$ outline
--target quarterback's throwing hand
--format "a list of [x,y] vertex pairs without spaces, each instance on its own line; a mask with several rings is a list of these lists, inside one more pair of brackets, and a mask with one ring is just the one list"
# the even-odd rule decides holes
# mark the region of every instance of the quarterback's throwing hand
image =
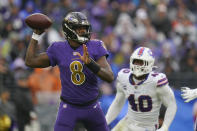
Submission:
[[197,89],[191,89],[187,87],[181,87],[181,90],[182,94],[181,95],[183,99],[185,99],[184,103],[185,102],[189,102],[194,99],[197,98]]
[[40,35],[46,31],[44,30],[34,29],[33,32],[39,35]]
[[83,46],[83,54],[82,56],[79,52],[75,52],[74,56],[75,55],[76,55],[80,57],[80,58],[84,63],[85,64],[89,64],[91,60],[90,61],[89,54],[87,48],[87,47],[84,43]]

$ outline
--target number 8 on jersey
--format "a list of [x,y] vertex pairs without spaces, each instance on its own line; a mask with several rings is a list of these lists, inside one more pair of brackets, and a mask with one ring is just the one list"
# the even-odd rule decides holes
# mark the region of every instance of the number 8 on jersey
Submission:
[[84,83],[85,81],[85,74],[81,71],[83,71],[83,64],[82,66],[81,62],[77,61],[73,61],[70,65],[70,71],[72,72],[71,76],[71,80],[73,84],[78,85],[80,85]]

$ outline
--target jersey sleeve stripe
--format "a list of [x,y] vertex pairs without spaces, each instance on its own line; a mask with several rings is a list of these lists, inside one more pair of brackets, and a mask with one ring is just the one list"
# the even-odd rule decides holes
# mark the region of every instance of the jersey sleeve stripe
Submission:
[[167,80],[167,78],[163,78],[163,79],[158,80],[157,84],[158,82],[158,84],[163,82],[163,81]]
[[157,85],[157,87],[160,87],[165,85],[168,84],[168,81],[166,81],[162,83]]
[[159,85],[164,83],[169,80],[166,79],[156,84]]

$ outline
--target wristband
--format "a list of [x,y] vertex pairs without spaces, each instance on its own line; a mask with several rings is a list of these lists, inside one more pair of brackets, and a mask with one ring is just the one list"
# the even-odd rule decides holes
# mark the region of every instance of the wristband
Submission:
[[32,37],[33,39],[38,41],[40,39],[41,35],[39,35],[33,32]]
[[89,60],[91,60],[89,64],[86,64],[86,65],[92,72],[96,74],[100,71],[101,67],[92,59]]

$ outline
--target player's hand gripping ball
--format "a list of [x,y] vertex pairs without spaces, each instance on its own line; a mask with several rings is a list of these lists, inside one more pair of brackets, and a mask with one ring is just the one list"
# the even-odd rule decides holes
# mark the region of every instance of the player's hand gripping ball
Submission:
[[52,20],[47,16],[41,13],[35,13],[33,14],[32,14],[27,17],[26,16],[25,22],[30,28],[35,29],[43,30],[49,28],[52,24]]

